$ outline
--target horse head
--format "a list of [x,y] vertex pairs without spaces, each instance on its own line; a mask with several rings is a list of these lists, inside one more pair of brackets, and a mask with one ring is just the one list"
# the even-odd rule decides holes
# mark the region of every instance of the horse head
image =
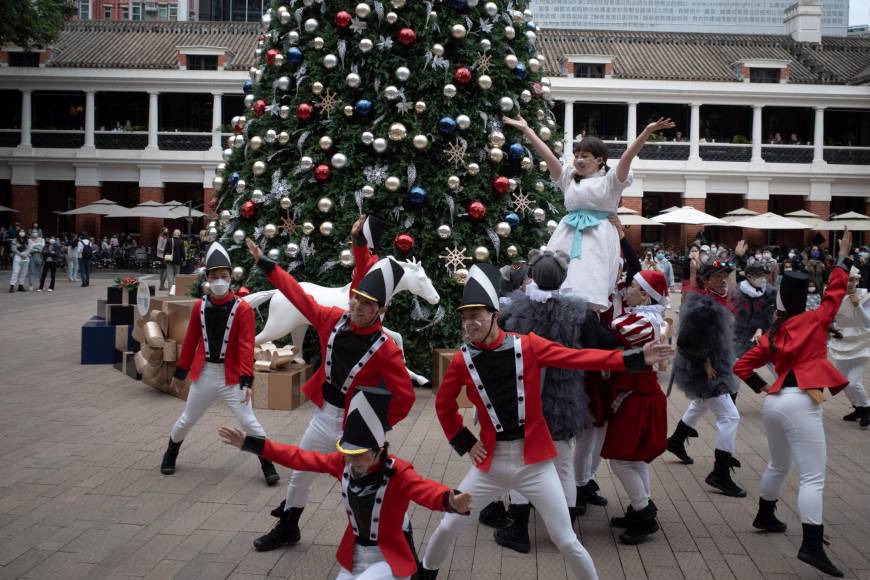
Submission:
[[436,304],[440,301],[440,297],[423,267],[423,264],[412,257],[410,260],[402,261],[396,260],[390,257],[403,268],[404,273],[396,290],[406,289],[413,294],[422,298],[432,305]]

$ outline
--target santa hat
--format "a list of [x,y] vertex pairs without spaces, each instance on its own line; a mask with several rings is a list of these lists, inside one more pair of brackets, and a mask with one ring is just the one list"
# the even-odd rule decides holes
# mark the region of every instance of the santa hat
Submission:
[[379,251],[381,241],[387,227],[387,223],[383,220],[374,216],[367,216],[363,224],[362,230],[362,234],[366,242],[369,249],[373,252]]
[[488,263],[480,263],[472,266],[469,270],[468,278],[464,287],[461,303],[458,309],[477,307],[483,307],[491,311],[499,311],[498,289],[500,282],[500,271],[495,265]]
[[392,258],[384,258],[375,263],[356,288],[352,290],[355,294],[376,302],[382,307],[388,306],[404,273],[404,269]]
[[206,256],[205,265],[206,271],[223,268],[228,269],[232,269],[232,264],[228,253],[221,243],[216,241],[212,243],[207,252]]
[[667,282],[663,274],[657,270],[644,270],[636,273],[633,279],[656,303],[669,308],[668,287]]
[[336,443],[336,449],[343,454],[352,455],[361,454],[370,450],[376,452],[383,447],[385,440],[385,433],[388,428],[387,420],[390,397],[390,392],[383,388],[360,388],[353,397],[349,405],[344,429],[342,436]]

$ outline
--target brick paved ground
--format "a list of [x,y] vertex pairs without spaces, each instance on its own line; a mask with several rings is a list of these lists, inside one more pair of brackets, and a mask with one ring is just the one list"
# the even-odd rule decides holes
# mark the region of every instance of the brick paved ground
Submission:
[[[60,281],[55,294],[0,294],[3,339],[0,356],[0,578],[295,578],[314,580],[335,577],[334,551],[346,522],[336,485],[325,476],[318,480],[302,519],[303,541],[295,548],[262,554],[254,552],[250,542],[274,523],[267,511],[283,498],[284,487],[268,488],[263,485],[256,460],[218,442],[216,428],[234,421],[227,409],[215,407],[185,440],[176,476],[161,477],[158,467],[170,427],[184,403],[131,380],[108,366],[79,366],[79,326],[92,312],[108,281],[95,279],[88,290]],[[581,523],[582,538],[594,558],[602,578],[775,579],[818,577],[812,569],[796,560],[801,528],[796,511],[796,476],[790,476],[778,515],[790,525],[787,535],[755,534],[751,523],[767,452],[761,425],[760,397],[743,392],[737,403],[743,416],[736,455],[744,462],[736,477],[749,488],[748,499],[728,499],[713,493],[702,483],[712,464],[713,427],[708,416],[690,449],[697,463],[689,468],[662,457],[653,464],[652,482],[663,531],[639,547],[619,546],[606,522],[610,516],[621,514],[626,500],[603,465],[598,480],[611,503],[606,509],[592,507]],[[833,544],[829,552],[851,578],[870,578],[870,433],[839,419],[848,410],[844,396],[825,404],[828,452],[825,522]],[[564,579],[565,563],[546,536],[541,519],[534,521],[535,550],[525,557],[496,546],[489,529],[472,524],[460,538],[441,576],[453,579]],[[418,391],[418,400],[409,418],[391,434],[392,447],[424,474],[456,486],[469,464],[450,450],[435,419],[433,399],[428,391]],[[313,409],[309,403],[296,412],[257,411],[269,435],[283,441],[298,441]],[[440,516],[418,508],[412,514],[418,545],[425,544]],[[676,423],[687,402],[677,393],[671,397],[670,423]]]

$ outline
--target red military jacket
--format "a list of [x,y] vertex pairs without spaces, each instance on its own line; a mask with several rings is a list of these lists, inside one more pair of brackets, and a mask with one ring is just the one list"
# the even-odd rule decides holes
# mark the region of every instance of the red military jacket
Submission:
[[768,392],[772,394],[779,391],[790,372],[794,372],[798,386],[802,389],[812,389],[829,388],[835,395],[848,384],[848,380],[829,362],[827,349],[828,329],[833,322],[847,291],[848,275],[843,268],[835,267],[832,272],[819,308],[789,318],[782,323],[775,337],[776,352],[771,351],[769,335],[765,334],[756,346],[747,351],[734,365],[734,373],[743,380],[749,382],[756,369],[772,362],[778,375]]
[[[253,308],[245,301],[240,299],[228,339],[224,361],[226,385],[240,384],[251,387],[253,375],[255,324]],[[181,353],[177,362],[176,377],[183,380],[189,372],[191,380],[196,381],[206,361],[206,355],[200,315],[204,299],[200,299],[193,305]],[[224,297],[209,296],[207,300],[217,305],[225,304],[236,297],[229,291]]]
[[[345,396],[345,413],[358,386],[377,387],[382,382],[392,395],[388,416],[388,421],[391,427],[407,416],[415,400],[415,394],[400,349],[391,339],[387,338],[386,342],[380,347],[362,368],[358,370]],[[283,293],[288,299],[311,324],[319,335],[322,361],[327,361],[327,346],[331,333],[346,311],[340,308],[322,306],[303,290],[295,278],[276,265],[268,275],[270,283]],[[306,397],[319,407],[324,403],[322,387],[327,377],[323,362],[311,378],[303,385],[302,390]],[[366,335],[381,329],[381,323],[378,321],[371,326],[362,328],[351,325],[351,330],[356,333]]]
[[[514,334],[521,342],[524,388],[524,464],[533,464],[551,459],[557,455],[542,409],[541,396],[541,369],[547,367],[552,367],[581,370],[616,371],[626,370],[625,358],[622,351],[611,351],[592,349],[573,349],[565,347],[531,333],[527,335]],[[464,386],[468,399],[477,407],[480,424],[480,438],[487,453],[486,459],[478,467],[486,473],[490,468],[496,444],[496,430],[485,404],[474,383],[461,351],[455,354],[445,373],[436,396],[436,413],[446,436],[456,451],[464,455],[478,440],[463,424],[463,418],[459,411],[457,398]],[[481,348],[488,349],[498,348],[508,335],[502,331],[496,340]]]
[[[422,478],[408,462],[391,455],[393,473],[388,478],[379,515],[377,544],[395,577],[409,577],[417,571],[417,564],[402,530],[404,517],[411,501],[434,511],[451,511],[448,500],[450,488],[434,481]],[[266,438],[264,448],[260,454],[263,458],[296,470],[330,474],[341,482],[345,473],[345,456],[338,452],[327,454],[302,450],[296,446],[277,443]],[[337,561],[348,570],[353,570],[353,554],[356,537],[349,516],[348,523],[337,552]]]

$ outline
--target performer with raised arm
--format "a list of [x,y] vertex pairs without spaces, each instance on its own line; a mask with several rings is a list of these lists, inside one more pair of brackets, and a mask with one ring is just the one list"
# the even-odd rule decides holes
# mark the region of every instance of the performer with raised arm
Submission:
[[870,358],[870,294],[867,289],[858,287],[862,274],[858,267],[852,266],[850,270],[847,293],[839,309],[835,321],[830,330],[831,334],[828,345],[830,359],[849,380],[845,393],[853,407],[853,411],[842,418],[846,421],[857,421],[860,427],[870,426],[870,402],[863,381],[864,370]]

